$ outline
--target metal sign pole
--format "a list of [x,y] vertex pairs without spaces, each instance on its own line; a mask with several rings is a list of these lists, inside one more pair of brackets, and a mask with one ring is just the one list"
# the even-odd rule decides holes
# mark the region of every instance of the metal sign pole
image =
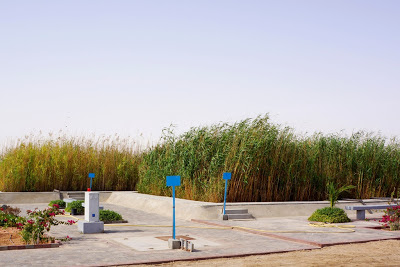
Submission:
[[95,176],[95,174],[93,173],[89,173],[90,183],[90,192],[92,189],[92,180]]
[[166,183],[167,186],[171,186],[172,187],[173,205],[173,222],[172,233],[173,239],[176,239],[175,222],[175,186],[180,186],[180,176],[167,176]]
[[175,186],[172,186],[173,196],[173,233],[172,235],[174,240],[175,238],[176,240],[175,236],[176,238],[175,233]]
[[223,215],[227,214],[226,213],[226,202],[227,192],[228,180],[232,179],[231,178],[231,173],[223,173],[223,178],[225,181],[225,187],[224,198]]

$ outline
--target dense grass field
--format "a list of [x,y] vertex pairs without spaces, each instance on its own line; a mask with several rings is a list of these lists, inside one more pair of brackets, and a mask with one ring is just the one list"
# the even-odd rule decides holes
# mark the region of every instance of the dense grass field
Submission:
[[94,141],[90,139],[68,137],[40,140],[32,138],[20,141],[17,145],[6,149],[1,155],[0,170],[0,191],[50,191],[54,189],[67,190],[85,190],[88,186],[88,172],[96,172],[93,186],[95,190],[136,190],[140,192],[159,195],[171,195],[171,189],[165,186],[165,175],[181,175],[182,186],[177,189],[177,196],[183,198],[217,202],[223,199],[224,182],[222,178],[222,172],[232,172],[232,179],[229,185],[228,201],[279,201],[302,200],[326,200],[326,182],[332,181],[339,186],[346,185],[356,186],[346,197],[361,198],[388,196],[397,191],[399,185],[400,157],[400,143],[396,140],[389,140],[381,136],[360,132],[356,133],[351,136],[315,134],[311,136],[299,136],[290,128],[270,123],[268,115],[231,124],[218,124],[205,127],[194,128],[181,135],[175,135],[171,129],[166,129],[159,143],[144,150],[137,149],[132,141],[115,138]]

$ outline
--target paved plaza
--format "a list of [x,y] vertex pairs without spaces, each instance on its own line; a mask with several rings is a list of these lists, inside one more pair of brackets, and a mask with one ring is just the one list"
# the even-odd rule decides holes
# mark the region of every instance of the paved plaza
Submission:
[[[170,261],[188,259],[197,259],[273,253],[300,250],[318,249],[324,246],[347,243],[389,239],[400,239],[400,233],[370,228],[379,225],[375,220],[365,221],[355,221],[342,228],[330,227],[316,227],[310,226],[306,216],[261,218],[253,220],[224,221],[220,220],[177,220],[176,235],[192,238],[195,246],[195,252],[168,249],[168,243],[165,237],[171,236],[172,219],[169,217],[107,203],[102,203],[106,209],[111,209],[121,214],[129,223],[105,225],[105,233],[84,235],[79,233],[77,225],[69,226],[63,225],[52,227],[51,235],[58,237],[71,236],[72,240],[64,243],[58,248],[0,251],[0,266],[94,266],[165,262]],[[40,204],[18,204],[12,205],[20,207],[23,213],[28,209],[38,208],[42,209],[46,207],[46,203]],[[68,220],[72,217],[57,217],[62,220]],[[83,215],[76,218],[83,219]]]

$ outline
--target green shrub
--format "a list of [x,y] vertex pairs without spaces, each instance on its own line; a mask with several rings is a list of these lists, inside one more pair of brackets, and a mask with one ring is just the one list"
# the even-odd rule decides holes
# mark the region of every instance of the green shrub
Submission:
[[99,217],[100,221],[109,222],[115,221],[119,221],[122,220],[122,216],[118,213],[111,210],[100,210],[99,215]]
[[50,201],[50,202],[48,206],[53,207],[54,203],[55,204],[59,205],[59,208],[64,209],[66,207],[66,203],[62,200],[54,200]]
[[349,222],[351,221],[348,217],[344,210],[336,207],[330,208],[332,207],[325,207],[327,208],[318,209],[307,219],[310,221],[324,222],[333,223],[340,223]]
[[71,212],[71,209],[77,209],[77,214],[84,214],[84,207],[82,206],[83,200],[78,200],[68,203],[65,209],[65,211],[70,212]]
[[6,213],[1,207],[0,210],[0,227],[14,227],[18,226],[18,223],[23,223],[25,222],[25,218],[11,213]]

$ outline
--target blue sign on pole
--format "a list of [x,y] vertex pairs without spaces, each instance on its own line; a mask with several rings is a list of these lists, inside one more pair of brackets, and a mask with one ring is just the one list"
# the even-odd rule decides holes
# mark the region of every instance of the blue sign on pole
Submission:
[[223,173],[223,178],[225,181],[225,185],[224,200],[223,214],[225,215],[226,207],[226,202],[227,190],[228,180],[232,179],[231,178],[231,173]]
[[89,175],[88,175],[90,179],[90,192],[92,189],[92,180],[95,176],[95,174],[93,173],[89,173]]
[[180,176],[167,176],[166,179],[166,185],[168,186],[172,186],[173,200],[173,239],[176,239],[175,230],[175,186],[180,186]]

